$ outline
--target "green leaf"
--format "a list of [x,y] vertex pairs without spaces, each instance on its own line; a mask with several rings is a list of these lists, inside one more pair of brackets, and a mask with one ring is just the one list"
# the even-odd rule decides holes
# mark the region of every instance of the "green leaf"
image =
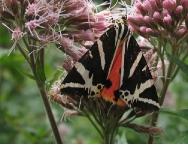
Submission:
[[188,64],[187,64],[182,61],[178,59],[180,58],[176,58],[178,57],[172,55],[168,53],[167,54],[167,58],[168,56],[169,60],[177,64],[183,72],[187,74],[188,72]]
[[40,80],[44,82],[46,81],[46,77],[45,76],[44,70],[40,63],[36,63],[36,72]]
[[21,71],[25,69],[25,66],[23,65],[25,61],[24,60],[23,56],[20,55],[16,53],[13,56],[12,53],[9,57],[7,53],[9,51],[6,51],[2,50],[4,51],[0,51],[0,69],[8,71],[14,79],[15,80],[19,82],[23,81],[23,76],[21,72]]
[[44,68],[43,64],[44,65],[43,63],[44,59],[43,61],[44,57],[40,55],[42,52],[38,52],[40,53],[37,58],[36,62],[35,66],[36,64],[36,71],[38,78],[39,79],[44,82],[46,81],[46,77]]
[[175,116],[180,117],[188,121],[188,109],[182,109],[175,112],[176,111],[171,111],[163,108],[159,111],[162,113],[164,113]]
[[0,37],[1,35],[0,40],[0,47],[5,48],[9,48],[11,43],[11,37],[7,29],[8,28],[6,28],[3,26],[2,25],[0,22]]
[[50,89],[54,82],[60,79],[61,79],[63,71],[62,73],[62,71],[58,69],[57,71],[56,69],[56,71],[53,75],[51,79],[46,82],[46,86],[48,90]]

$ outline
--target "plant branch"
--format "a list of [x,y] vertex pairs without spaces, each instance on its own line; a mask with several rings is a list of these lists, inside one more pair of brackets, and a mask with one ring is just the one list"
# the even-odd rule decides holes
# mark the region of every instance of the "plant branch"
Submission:
[[56,141],[58,144],[62,144],[63,143],[60,136],[57,125],[56,126],[56,122],[53,115],[50,105],[47,95],[46,91],[45,86],[44,84],[37,80],[36,81],[38,87],[43,100],[43,102],[45,106],[46,112],[48,116],[48,118],[50,122],[50,124],[52,128],[54,135],[56,139]]
[[28,57],[22,48],[19,44],[16,44],[16,45],[21,53],[24,57],[26,61],[30,64],[30,61]]
[[104,137],[100,129],[99,128],[90,116],[87,112],[88,111],[85,111],[83,112],[85,116],[89,119],[91,123],[95,128],[100,135],[102,139]]
[[[25,58],[29,64],[35,78],[36,83],[42,97],[42,98],[45,108],[48,118],[50,122],[51,127],[57,143],[61,144],[63,143],[60,136],[57,125],[52,112],[51,107],[49,102],[47,92],[46,94],[45,81],[43,78],[46,76],[41,76],[41,75],[37,73],[40,72],[38,69],[43,69],[40,71],[44,72],[44,51],[41,51],[40,54],[40,61],[36,62],[41,64],[36,64],[35,61],[35,56],[32,49],[26,40],[24,38],[24,43],[26,47],[30,53],[29,57],[27,57],[27,56],[19,44],[18,47],[20,51]],[[37,68],[37,65],[41,66],[41,68]],[[46,74],[41,74],[44,75]]]
[[[164,101],[167,90],[171,81],[172,74],[174,74],[174,68],[176,67],[174,63],[172,62],[170,62],[167,72],[167,74],[164,80],[163,87],[163,88],[160,95],[161,96],[159,100],[160,107],[161,105],[162,107],[162,105]],[[151,121],[151,126],[156,126],[157,124],[158,119],[159,115],[159,112],[154,112],[156,113],[153,113]],[[155,141],[154,140],[153,135],[149,135],[148,143],[151,144]],[[174,45],[174,48],[173,46],[172,50],[176,50],[175,47],[176,49],[176,45]],[[174,54],[177,52],[173,51],[172,54]]]
[[122,126],[125,127],[130,128],[136,131],[137,132],[141,133],[145,133],[149,134],[153,136],[153,135],[157,135],[162,133],[162,129],[157,127],[145,126],[140,125],[133,123],[129,123]]

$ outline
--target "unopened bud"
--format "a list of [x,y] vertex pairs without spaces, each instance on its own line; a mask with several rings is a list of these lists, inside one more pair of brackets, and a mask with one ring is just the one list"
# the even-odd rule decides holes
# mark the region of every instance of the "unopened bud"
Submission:
[[163,8],[167,9],[169,12],[173,11],[176,7],[176,0],[164,0],[163,3]]
[[176,14],[179,14],[183,12],[183,7],[184,6],[181,5],[177,6],[177,7],[175,11]]
[[180,4],[185,8],[188,9],[188,0],[180,0]]
[[163,18],[163,22],[167,25],[170,25],[172,23],[172,19],[170,15],[168,15]]

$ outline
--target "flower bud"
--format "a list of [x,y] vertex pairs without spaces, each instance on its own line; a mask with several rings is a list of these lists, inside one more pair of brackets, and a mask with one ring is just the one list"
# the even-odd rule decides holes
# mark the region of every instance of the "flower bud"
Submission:
[[183,7],[184,6],[181,5],[177,6],[177,7],[175,11],[176,14],[179,14],[183,12]]
[[49,12],[47,17],[46,18],[47,21],[46,24],[51,25],[56,25],[58,23],[59,19],[59,14],[55,12]]
[[151,14],[152,14],[154,10],[153,9],[149,1],[150,0],[145,0],[145,2],[143,4],[144,9],[147,10],[148,13]]
[[141,15],[145,15],[146,13],[145,7],[144,9],[142,2],[141,4],[141,2],[137,2],[136,5],[136,9]]
[[29,3],[26,9],[25,14],[29,16],[36,16],[36,14],[38,7],[36,3],[30,3],[32,4]]
[[188,9],[188,0],[180,0],[180,4],[185,8]]
[[28,22],[25,23],[25,27],[28,29],[31,34],[32,35],[33,35],[32,31],[38,27],[40,27],[40,24],[38,20],[34,19],[35,20],[32,20]]
[[23,37],[23,33],[19,27],[16,27],[12,32],[12,40],[18,40],[22,38]]
[[163,8],[167,9],[170,13],[171,12],[176,8],[176,0],[164,0],[163,3]]
[[159,12],[157,11],[155,11],[153,15],[153,17],[156,22],[160,22],[161,18],[161,16]]
[[149,24],[150,22],[151,24],[152,18],[148,16],[144,16],[144,21]]
[[167,25],[170,25],[172,22],[172,17],[169,15],[168,15],[163,18],[163,22]]
[[148,34],[152,34],[153,32],[154,31],[150,28],[146,28],[146,33]]
[[141,26],[140,28],[140,32],[144,34],[145,36],[146,32],[146,29],[148,29],[144,26]]

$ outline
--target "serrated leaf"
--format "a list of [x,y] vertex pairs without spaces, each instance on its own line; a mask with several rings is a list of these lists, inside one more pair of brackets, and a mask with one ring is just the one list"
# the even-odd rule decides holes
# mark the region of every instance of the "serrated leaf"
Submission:
[[167,54],[167,58],[168,56],[169,60],[177,64],[183,72],[187,74],[188,72],[188,64],[184,63],[183,61],[179,60],[180,59],[176,57],[172,55],[171,56],[168,52]]
[[164,113],[175,116],[180,117],[188,121],[188,109],[182,109],[175,112],[176,111],[171,111],[163,108],[163,109],[160,110],[161,113]]

